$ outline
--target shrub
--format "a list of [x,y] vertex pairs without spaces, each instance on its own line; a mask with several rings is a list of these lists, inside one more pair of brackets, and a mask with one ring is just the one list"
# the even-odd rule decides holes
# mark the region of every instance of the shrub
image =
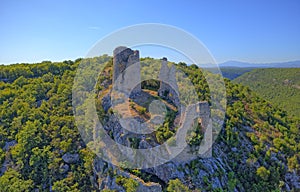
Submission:
[[264,166],[262,166],[258,168],[256,172],[256,174],[264,180],[267,181],[269,177],[270,173],[269,169],[268,171]]

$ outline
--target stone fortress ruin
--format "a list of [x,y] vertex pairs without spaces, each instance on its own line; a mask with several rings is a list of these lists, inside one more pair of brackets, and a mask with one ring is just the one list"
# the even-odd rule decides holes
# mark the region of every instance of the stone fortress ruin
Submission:
[[[141,71],[141,67],[139,55],[139,51],[122,46],[119,46],[113,52],[113,74],[112,81],[113,85],[109,94],[105,98],[110,97],[110,105],[102,99],[102,103],[103,107],[106,111],[110,108],[113,112],[104,126],[105,130],[110,133],[116,142],[124,146],[131,147],[134,141],[136,149],[145,149],[160,150],[164,151],[166,156],[173,153],[165,145],[165,149],[160,149],[156,148],[162,142],[156,141],[154,134],[158,126],[163,127],[167,114],[171,111],[175,113],[175,119],[172,126],[175,131],[176,129],[178,134],[174,135],[176,141],[175,146],[181,146],[185,145],[186,131],[193,127],[196,121],[201,124],[204,144],[209,147],[202,148],[204,156],[208,156],[207,152],[212,146],[206,144],[211,142],[212,138],[211,132],[205,130],[211,130],[211,125],[210,108],[207,101],[202,101],[195,103],[191,106],[184,106],[180,101],[179,88],[176,78],[176,69],[174,65],[168,66],[167,58],[162,58],[160,67],[158,68],[159,74],[155,77],[159,85],[156,91],[144,89],[142,89]],[[180,161],[189,158],[191,148],[187,148],[183,154]],[[141,106],[144,106],[144,111],[138,111]],[[157,151],[152,154],[158,154],[162,152]],[[157,161],[162,162],[165,160],[158,160]]]
[[129,48],[121,46],[116,48],[113,52],[113,83],[114,89],[127,95],[134,94],[138,94],[141,92],[140,75],[140,64],[139,51],[136,50],[134,51]]
[[[116,47],[113,53],[113,89],[118,92],[126,95],[127,98],[132,97],[138,96],[142,92],[141,81],[141,70],[139,54],[139,50],[133,50],[124,46]],[[168,61],[165,57],[161,59],[161,66],[159,76],[160,86],[157,92],[157,95],[162,98],[170,101],[178,108],[180,107],[179,90],[176,79],[176,69],[173,64],[170,68],[168,65]],[[196,114],[200,117],[201,124],[204,128],[208,126],[208,122],[210,118],[210,109],[209,105],[207,101],[202,101],[197,104]]]
[[[142,91],[141,84],[141,70],[139,54],[139,50],[132,50],[129,48],[122,46],[116,48],[113,52],[113,87],[117,92],[122,93],[129,97],[130,95],[134,97],[135,95],[139,95]],[[158,90],[158,96],[165,99],[170,101],[178,107],[180,107],[179,91],[176,79],[176,69],[173,64],[169,69],[168,65],[168,61],[166,57],[161,59],[161,66],[159,76],[160,86]]]

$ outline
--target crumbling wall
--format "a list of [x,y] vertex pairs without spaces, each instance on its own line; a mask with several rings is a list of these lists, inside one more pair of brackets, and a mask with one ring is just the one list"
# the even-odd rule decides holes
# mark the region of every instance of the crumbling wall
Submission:
[[135,50],[122,46],[115,48],[113,55],[113,87],[115,91],[121,92],[127,95],[136,94],[140,93],[141,91],[141,86],[140,79],[141,81],[140,72],[140,64],[139,51]]
[[176,70],[174,65],[173,65],[169,68],[167,64],[168,63],[167,58],[164,57],[161,61],[162,61],[162,65],[160,71],[159,77],[160,83],[160,87],[158,91],[158,95],[163,98],[171,101],[175,104],[177,108],[180,108],[179,91],[176,79]]

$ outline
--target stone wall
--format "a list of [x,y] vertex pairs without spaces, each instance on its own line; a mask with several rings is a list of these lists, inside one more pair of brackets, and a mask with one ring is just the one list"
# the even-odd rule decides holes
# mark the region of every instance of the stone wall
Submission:
[[131,94],[137,94],[141,92],[140,75],[140,66],[139,51],[135,50],[122,46],[120,46],[115,49],[113,53],[113,87],[115,91],[121,92],[129,96]]
[[162,61],[162,65],[160,71],[159,77],[160,83],[160,87],[158,91],[158,95],[163,98],[171,101],[176,105],[178,109],[180,108],[179,91],[176,79],[176,70],[174,65],[173,65],[169,68],[167,64],[168,63],[167,58],[164,57],[161,61]]
[[206,101],[202,101],[198,103],[196,109],[197,117],[198,115],[201,120],[201,123],[203,127],[203,128],[207,128],[209,123],[210,117],[210,110],[209,103]]

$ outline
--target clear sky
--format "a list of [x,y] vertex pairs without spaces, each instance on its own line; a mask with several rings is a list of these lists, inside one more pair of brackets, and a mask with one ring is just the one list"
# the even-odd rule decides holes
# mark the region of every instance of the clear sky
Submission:
[[24,1],[10,0],[0,0],[0,64],[6,64],[20,62],[39,62],[44,60],[59,61],[84,57],[92,46],[99,40],[110,33],[121,28],[131,25],[143,23],[161,23],[175,26],[184,29],[192,34],[205,44],[215,58],[218,63],[230,60],[236,60],[250,62],[276,62],[296,60],[300,60],[300,1],[278,0],[254,0],[244,1],[236,0],[216,1],[212,0],[202,1],[179,1],[173,0],[167,1],[159,0],[155,1],[107,0],[100,1],[54,0],[28,0]]

